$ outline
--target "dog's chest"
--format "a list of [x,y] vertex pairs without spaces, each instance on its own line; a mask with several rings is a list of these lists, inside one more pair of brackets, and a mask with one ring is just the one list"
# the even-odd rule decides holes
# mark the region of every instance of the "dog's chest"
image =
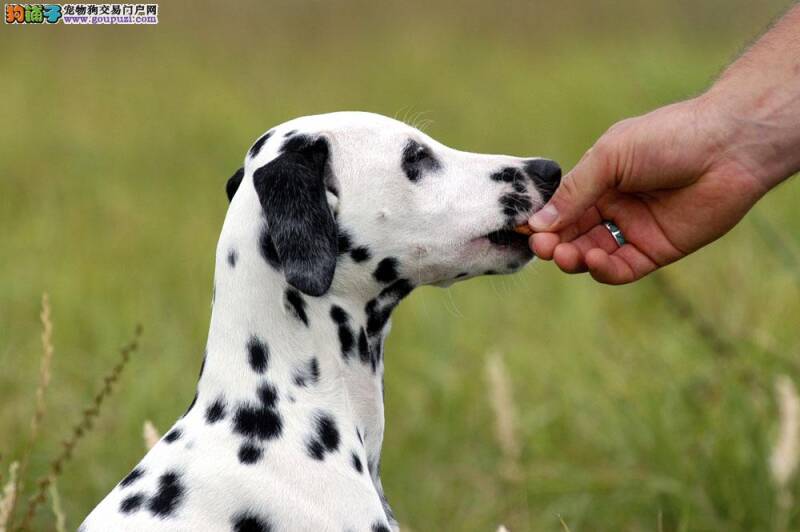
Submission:
[[[323,456],[319,459],[310,457],[311,435],[301,430],[300,424],[287,417],[284,436],[261,450],[261,455],[257,463],[242,463],[239,451],[242,442],[222,424],[209,426],[199,415],[191,413],[179,421],[95,510],[86,521],[87,530],[165,530],[229,530],[236,519],[252,516],[270,523],[274,530],[369,530],[373,523],[386,518],[368,468],[366,454],[359,447],[358,436],[341,434],[335,449],[321,440]],[[170,436],[180,431],[179,437]],[[95,523],[103,524],[93,529]]]

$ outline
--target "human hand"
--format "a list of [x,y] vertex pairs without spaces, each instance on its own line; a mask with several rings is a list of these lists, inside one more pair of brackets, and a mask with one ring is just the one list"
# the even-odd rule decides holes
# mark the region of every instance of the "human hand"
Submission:
[[[589,272],[596,281],[611,284],[629,283],[685,256],[720,237],[733,227],[769,188],[744,150],[733,149],[736,143],[733,125],[719,107],[702,97],[660,108],[646,115],[617,123],[604,134],[564,179],[546,207],[531,217],[530,224],[535,233],[530,238],[531,249],[543,260],[553,260],[566,273]],[[624,233],[626,243],[620,248],[602,223],[611,219]]]

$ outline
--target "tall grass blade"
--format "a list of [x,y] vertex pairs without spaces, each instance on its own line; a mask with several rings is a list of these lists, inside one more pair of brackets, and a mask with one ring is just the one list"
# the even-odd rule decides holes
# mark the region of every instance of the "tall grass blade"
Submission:
[[505,362],[499,353],[492,353],[487,357],[486,366],[489,398],[495,420],[495,436],[502,453],[503,459],[502,471],[505,477],[510,480],[519,480],[521,476],[521,468],[519,462],[521,451],[521,446],[517,432],[517,410],[513,399],[511,382]]
[[37,490],[29,499],[25,515],[21,524],[15,530],[21,531],[30,529],[30,525],[39,506],[45,501],[47,492],[49,487],[61,473],[65,464],[71,459],[76,446],[80,441],[93,427],[94,421],[97,417],[104,402],[111,394],[122,372],[128,363],[132,354],[138,349],[139,341],[142,331],[141,325],[137,325],[132,340],[120,349],[120,359],[103,379],[103,384],[96,394],[88,407],[84,409],[82,417],[72,428],[72,433],[62,444],[62,449],[50,463],[49,471],[37,480]]

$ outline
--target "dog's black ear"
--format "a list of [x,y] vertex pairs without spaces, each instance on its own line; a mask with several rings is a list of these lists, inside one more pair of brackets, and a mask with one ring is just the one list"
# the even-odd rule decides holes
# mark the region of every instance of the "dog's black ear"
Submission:
[[226,191],[229,202],[232,200],[243,178],[244,174],[244,168],[242,167],[237,170],[234,175],[229,178],[226,185]]
[[280,155],[254,172],[254,185],[259,197],[267,220],[269,235],[289,284],[306,294],[319,297],[328,291],[333,279],[337,256],[337,229],[326,195],[325,179],[329,156],[328,142],[323,138],[313,139],[305,136],[297,135],[287,140]]

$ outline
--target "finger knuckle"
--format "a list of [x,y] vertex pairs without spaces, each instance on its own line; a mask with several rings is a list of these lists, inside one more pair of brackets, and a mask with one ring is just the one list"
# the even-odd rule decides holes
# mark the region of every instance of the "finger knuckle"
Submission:
[[563,180],[560,185],[556,193],[557,198],[554,198],[555,201],[564,197],[570,198],[579,195],[581,190],[581,186],[578,181],[580,181],[574,177],[570,177]]
[[607,161],[613,156],[618,144],[618,134],[610,131],[600,137],[593,147],[592,154],[599,161]]

